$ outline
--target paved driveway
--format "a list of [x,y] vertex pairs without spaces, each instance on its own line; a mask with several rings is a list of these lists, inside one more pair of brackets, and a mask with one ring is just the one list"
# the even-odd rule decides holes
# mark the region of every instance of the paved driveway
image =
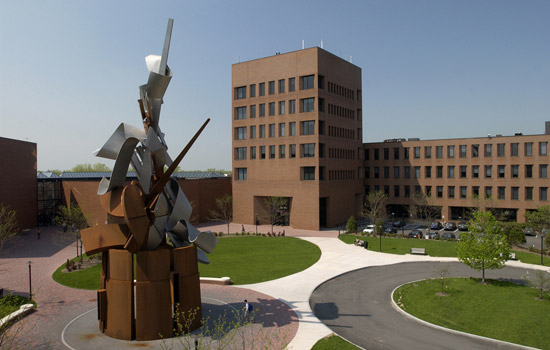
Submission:
[[[372,350],[383,349],[488,349],[492,348],[505,349],[517,349],[521,347],[471,337],[440,330],[406,317],[394,308],[391,302],[391,293],[397,286],[412,281],[433,277],[436,270],[444,264],[449,264],[452,277],[480,277],[480,273],[460,263],[422,262],[409,262],[391,265],[365,268],[341,275],[322,284],[313,292],[310,301],[311,307],[316,316],[333,331],[352,342],[366,349]],[[519,268],[506,267],[501,270],[486,271],[486,277],[493,279],[500,278],[518,280],[527,270]]]

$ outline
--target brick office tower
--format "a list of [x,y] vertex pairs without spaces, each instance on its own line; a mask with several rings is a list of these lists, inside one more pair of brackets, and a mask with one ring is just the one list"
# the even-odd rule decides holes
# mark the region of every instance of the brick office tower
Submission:
[[285,197],[288,202],[279,209],[283,218],[288,212],[288,224],[295,228],[315,230],[343,223],[352,215],[357,215],[363,200],[362,156],[361,69],[350,63],[318,47],[306,49],[236,64],[232,66],[233,191],[234,221],[239,223],[254,224],[256,220],[261,224],[269,224],[270,218],[265,199],[271,196]]

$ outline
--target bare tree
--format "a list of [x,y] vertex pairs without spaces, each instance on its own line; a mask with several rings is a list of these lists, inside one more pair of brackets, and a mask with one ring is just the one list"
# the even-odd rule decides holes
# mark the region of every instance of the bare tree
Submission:
[[228,194],[226,194],[221,197],[216,198],[216,208],[210,211],[210,219],[216,221],[220,221],[224,222],[227,226],[227,232],[229,235],[230,225],[233,218],[232,215],[233,215],[232,196]]
[[16,214],[16,210],[10,210],[9,206],[0,203],[0,253],[4,246],[4,244],[11,240],[16,236],[18,232]]
[[273,196],[265,198],[265,202],[268,208],[268,213],[269,219],[271,226],[271,232],[273,235],[273,225],[277,223],[281,220],[286,220],[288,216],[288,212],[284,209],[288,204],[287,198],[283,197]]
[[367,217],[374,223],[381,219],[385,218],[387,214],[386,210],[386,206],[388,197],[384,192],[380,191],[370,192],[366,195],[362,211],[362,215]]
[[450,275],[450,266],[448,265],[444,265],[434,271],[434,273],[441,284],[441,290],[440,294],[438,293],[440,296],[445,296],[448,294],[444,292],[445,285],[445,281]]
[[409,212],[414,217],[425,219],[429,221],[433,221],[435,219],[440,217],[441,213],[441,207],[431,205],[431,197],[420,191],[416,191],[411,195],[411,199],[413,204],[409,207]]
[[541,270],[536,270],[532,272],[527,272],[523,277],[524,280],[527,281],[530,286],[540,291],[539,299],[543,300],[543,295],[544,291],[550,291],[550,272],[545,271]]

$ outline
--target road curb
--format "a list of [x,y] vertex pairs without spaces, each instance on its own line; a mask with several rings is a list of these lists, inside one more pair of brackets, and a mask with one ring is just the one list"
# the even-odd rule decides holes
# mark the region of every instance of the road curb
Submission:
[[23,304],[25,305],[21,305],[19,309],[1,319],[0,322],[0,328],[5,327],[3,326],[8,325],[12,322],[24,317],[34,311],[34,305],[32,304]]

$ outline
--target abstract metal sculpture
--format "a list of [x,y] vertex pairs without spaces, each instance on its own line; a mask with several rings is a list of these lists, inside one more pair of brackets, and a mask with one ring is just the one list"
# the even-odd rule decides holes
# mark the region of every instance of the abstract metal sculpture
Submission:
[[[164,95],[173,74],[167,64],[173,21],[169,19],[162,56],[150,55],[145,58],[149,74],[148,83],[139,87],[140,94],[139,105],[144,129],[121,123],[102,148],[95,152],[96,156],[116,160],[110,179],[103,178],[99,185],[98,194],[108,217],[107,223],[82,230],[83,243],[87,254],[102,253],[101,288],[98,292],[98,317],[101,331],[109,336],[120,339],[152,340],[172,336],[175,308],[181,317],[191,315],[189,331],[201,327],[201,311],[200,286],[197,262],[210,263],[205,253],[211,252],[217,244],[217,238],[209,232],[200,232],[190,224],[192,207],[179,185],[170,176],[208,123],[208,119],[174,161],[168,156],[164,135],[159,128],[160,112]],[[135,168],[138,180],[125,185],[127,172],[130,164]],[[134,277],[134,260],[136,264]]]

